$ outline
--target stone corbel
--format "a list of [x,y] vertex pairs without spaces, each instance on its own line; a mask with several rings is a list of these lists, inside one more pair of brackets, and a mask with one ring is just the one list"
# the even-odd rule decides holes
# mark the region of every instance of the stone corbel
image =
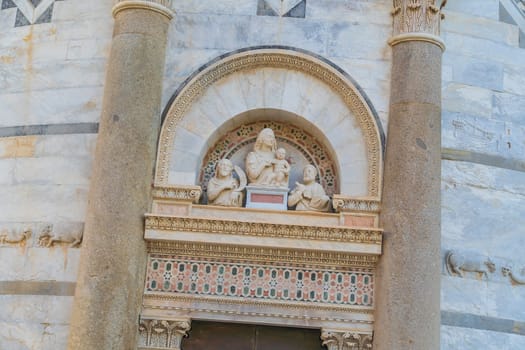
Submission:
[[327,330],[323,329],[321,335],[322,345],[327,347],[328,350],[372,350],[372,339],[373,339],[371,334],[366,334],[358,333],[350,331],[334,330]]
[[180,350],[182,339],[187,336],[191,326],[191,319],[169,320],[145,319],[141,319],[139,326],[139,343],[138,350],[157,349],[163,349]]

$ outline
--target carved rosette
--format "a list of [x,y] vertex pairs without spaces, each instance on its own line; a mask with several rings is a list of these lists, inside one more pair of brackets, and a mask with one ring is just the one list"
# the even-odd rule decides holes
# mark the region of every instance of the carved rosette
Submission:
[[187,319],[181,320],[168,320],[146,319],[141,319],[139,326],[139,349],[173,349],[180,350],[182,339],[187,336],[191,326],[191,320]]
[[337,331],[323,330],[321,335],[322,345],[327,347],[328,350],[367,350],[372,349],[372,335],[346,331]]

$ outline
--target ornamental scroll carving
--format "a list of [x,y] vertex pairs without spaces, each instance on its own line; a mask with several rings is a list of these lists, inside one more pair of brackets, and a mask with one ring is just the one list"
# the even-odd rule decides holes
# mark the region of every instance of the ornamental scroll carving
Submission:
[[441,10],[446,5],[446,0],[394,0],[392,13],[393,19],[393,35],[395,36],[408,33],[425,33],[438,36],[440,32],[440,22],[443,17]]
[[372,335],[368,334],[362,334],[353,332],[339,331],[335,331],[323,330],[321,335],[322,345],[325,346],[329,350],[367,350],[372,349]]
[[183,320],[168,320],[146,319],[141,319],[139,326],[139,349],[169,349],[180,350],[182,339],[187,336],[191,326],[191,320],[187,319]]

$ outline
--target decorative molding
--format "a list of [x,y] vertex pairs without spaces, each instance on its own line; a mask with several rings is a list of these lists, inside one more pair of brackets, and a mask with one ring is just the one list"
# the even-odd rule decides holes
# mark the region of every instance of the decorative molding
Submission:
[[174,12],[172,8],[172,0],[119,0],[112,10],[113,17],[116,17],[118,13],[124,10],[131,9],[139,9],[150,10],[156,12],[165,16],[170,20],[174,17]]
[[79,247],[81,243],[83,238],[84,228],[84,223],[63,223],[46,225],[39,235],[38,240],[38,245],[44,247],[50,247],[58,243],[65,243],[72,247]]
[[372,349],[372,343],[373,339],[371,334],[367,334],[359,333],[351,331],[333,330],[328,330],[322,329],[321,335],[322,345],[327,347],[328,350],[367,350]]
[[18,228],[6,229],[0,231],[0,245],[14,245],[25,246],[32,235],[32,229],[27,227],[22,228]]
[[169,349],[180,350],[182,339],[187,336],[191,326],[191,319],[173,320],[143,319],[142,317],[139,324],[139,342],[138,346],[139,350],[154,349]]
[[145,228],[152,230],[181,231],[188,232],[200,232],[224,234],[248,236],[286,238],[316,240],[372,244],[378,245],[382,245],[382,231],[379,229],[364,229],[360,228],[317,226],[265,223],[261,222],[251,222],[217,219],[196,218],[192,217],[160,216],[156,216],[147,214],[145,218]]
[[361,198],[356,198],[339,195],[334,195],[332,202],[333,207],[336,212],[353,212],[355,211],[360,212],[379,213],[381,208],[381,202],[375,199]]
[[[338,305],[319,303],[289,302],[242,298],[226,298],[192,295],[184,295],[172,293],[158,293],[144,292],[143,307],[149,310],[190,312],[213,313],[254,317],[254,323],[258,317],[274,317],[284,319],[297,319],[313,321],[349,323],[356,324],[372,325],[373,321],[369,318],[373,315],[374,310],[370,307],[351,307],[343,305]],[[235,310],[231,308],[223,308],[220,306],[241,306]],[[275,312],[274,309],[279,309],[286,312]],[[357,315],[365,316],[367,317],[348,317]],[[336,316],[330,316],[334,313],[341,313]],[[204,309],[201,305],[207,305]],[[308,310],[311,312],[305,312],[302,310]],[[269,312],[271,308],[273,312]]]
[[356,117],[365,138],[368,162],[368,196],[379,197],[381,188],[382,161],[381,142],[379,131],[372,112],[361,93],[340,73],[329,67],[299,53],[273,49],[266,52],[257,52],[249,51],[228,57],[201,72],[186,85],[174,100],[169,109],[161,133],[156,173],[156,184],[167,184],[170,158],[178,125],[186,113],[195,102],[210,86],[226,76],[243,71],[267,67],[280,68],[303,72],[318,79],[333,89],[342,99],[347,107]]
[[365,255],[348,253],[307,250],[300,250],[281,248],[253,247],[223,245],[197,242],[165,241],[147,241],[148,252],[158,254],[180,255],[191,258],[198,257],[218,259],[234,259],[254,262],[254,263],[271,261],[276,262],[293,264],[297,266],[338,267],[345,266],[368,268],[375,268],[379,257],[375,255]]
[[287,302],[319,303],[344,305],[373,306],[374,277],[372,270],[362,269],[340,270],[304,267],[282,266],[271,263],[257,264],[227,260],[193,259],[178,256],[150,255],[147,268],[145,292],[161,292],[229,298],[235,297],[262,300],[281,300]]
[[152,193],[154,199],[165,199],[183,201],[187,201],[195,203],[198,203],[200,196],[201,198],[202,191],[200,186],[162,186],[160,187],[154,187]]

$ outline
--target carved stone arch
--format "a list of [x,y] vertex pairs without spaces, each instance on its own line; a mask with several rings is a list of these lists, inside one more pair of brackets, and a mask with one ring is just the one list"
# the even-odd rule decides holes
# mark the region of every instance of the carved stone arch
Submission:
[[[353,197],[367,197],[380,200],[382,176],[382,164],[384,136],[380,122],[371,104],[360,88],[344,71],[328,61],[308,52],[287,47],[260,47],[241,50],[221,56],[201,68],[186,81],[177,91],[166,108],[159,144],[155,181],[155,186],[184,185],[197,184],[203,157],[212,145],[210,138],[219,128],[224,131],[232,130],[243,122],[250,122],[250,110],[283,110],[299,116],[317,127],[330,143],[327,148],[333,149],[343,178],[339,180],[341,194]],[[233,119],[240,114],[246,115],[247,120]]]

